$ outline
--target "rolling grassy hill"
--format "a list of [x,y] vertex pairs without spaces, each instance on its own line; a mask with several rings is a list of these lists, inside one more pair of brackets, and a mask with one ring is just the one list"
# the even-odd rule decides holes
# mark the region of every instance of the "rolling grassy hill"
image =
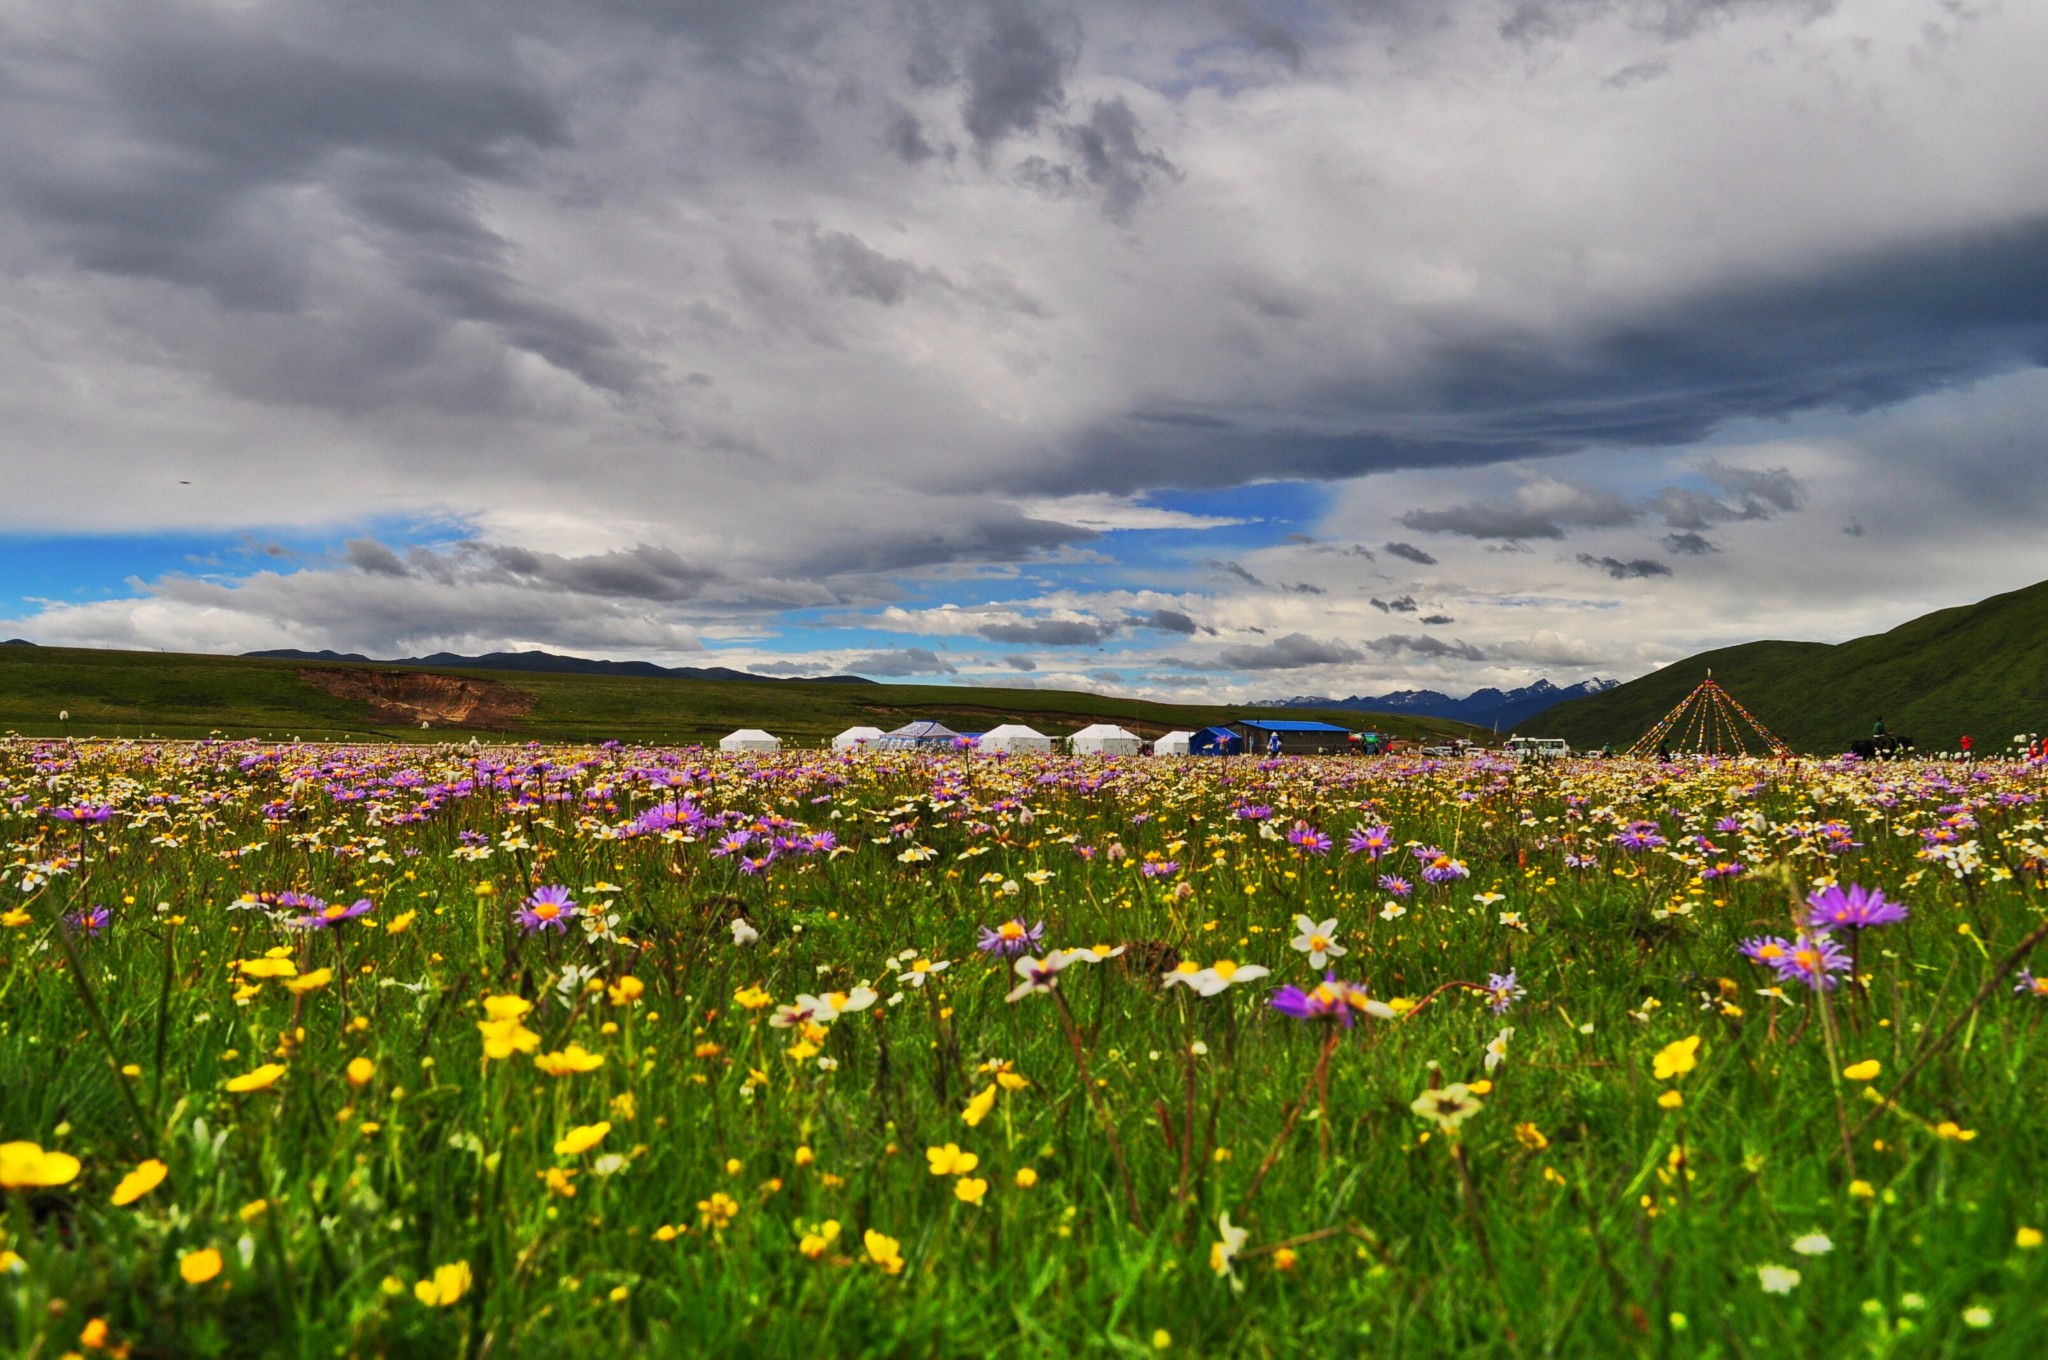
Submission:
[[[855,724],[889,729],[918,718],[934,718],[960,731],[978,731],[1016,720],[1058,736],[1092,722],[1113,721],[1148,737],[1258,713],[1237,707],[1166,705],[1077,692],[936,686],[694,680],[471,670],[433,672],[511,688],[532,697],[531,710],[491,732],[436,722],[427,732],[415,722],[371,719],[368,703],[327,693],[303,677],[302,672],[381,672],[419,678],[418,669],[266,659],[0,645],[0,730],[30,735],[199,737],[216,731],[226,736],[321,739],[464,740],[474,734],[489,740],[563,739],[682,743],[711,741],[738,727],[762,727],[789,741],[815,744]],[[1371,727],[1400,736],[1478,735],[1464,723],[1432,718],[1289,710],[1286,718],[1320,718],[1354,729]]]
[[1886,632],[1837,644],[1761,641],[1699,654],[1605,693],[1559,705],[1524,726],[1525,735],[1560,736],[1581,749],[1612,743],[1622,749],[1646,731],[1711,671],[1718,683],[1797,751],[1840,752],[1855,738],[1868,736],[1874,719],[1882,715],[1890,732],[1913,736],[1921,750],[1953,750],[1965,733],[1974,736],[1979,754],[2002,752],[2016,732],[2048,732],[2048,582],[1923,616]]

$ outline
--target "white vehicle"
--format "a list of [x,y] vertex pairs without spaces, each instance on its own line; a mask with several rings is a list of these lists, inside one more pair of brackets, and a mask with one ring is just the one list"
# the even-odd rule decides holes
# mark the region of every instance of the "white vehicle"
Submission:
[[1506,748],[1508,753],[1517,758],[1567,758],[1573,753],[1564,739],[1517,737],[1509,738]]

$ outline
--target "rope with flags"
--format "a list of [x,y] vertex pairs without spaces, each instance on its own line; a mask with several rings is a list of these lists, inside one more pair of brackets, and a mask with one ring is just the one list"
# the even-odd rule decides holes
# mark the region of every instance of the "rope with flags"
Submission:
[[1749,739],[1743,732],[1744,725],[1760,741],[1767,754],[1790,756],[1789,748],[1712,678],[1711,671],[1703,681],[1625,753],[1632,757],[1643,757],[1670,749],[1716,755],[1749,755]]

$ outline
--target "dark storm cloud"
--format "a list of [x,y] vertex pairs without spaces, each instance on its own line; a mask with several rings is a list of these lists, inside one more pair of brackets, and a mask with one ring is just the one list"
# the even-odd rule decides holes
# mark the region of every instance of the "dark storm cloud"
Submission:
[[1356,647],[1340,641],[1325,641],[1297,633],[1283,636],[1263,644],[1224,647],[1208,668],[1250,671],[1284,670],[1355,662],[1363,659],[1363,653]]
[[[1283,412],[1248,406],[1140,408],[1077,439],[1067,455],[1010,471],[1022,492],[1063,495],[1078,489],[1127,493],[1162,484],[1196,488],[1234,485],[1252,465],[1264,475],[1335,479],[1397,469],[1474,467],[1598,448],[1667,447],[1699,442],[1732,421],[1786,417],[1822,410],[1865,412],[2011,368],[2048,365],[2048,215],[1858,252],[1826,263],[1717,281],[1642,310],[1590,320],[1582,340],[1477,321],[1445,332],[1397,382],[1367,372],[1302,393]],[[1552,519],[1506,512],[1466,526],[1546,537]]]
[[349,540],[345,545],[345,554],[351,565],[368,574],[396,577],[403,577],[410,574],[400,556],[386,545],[371,539]]
[[1705,555],[1721,552],[1720,546],[1697,532],[1687,531],[1664,536],[1661,541],[1668,550],[1684,555]]
[[1000,643],[1052,646],[1096,646],[1121,632],[1120,625],[1112,621],[1033,619],[1024,621],[983,625],[975,630],[979,636]]
[[1804,483],[1784,468],[1753,470],[1708,463],[1705,472],[1731,499],[1726,500],[1709,492],[1683,487],[1666,487],[1649,500],[1645,508],[1661,516],[1671,529],[1696,531],[1727,522],[1763,520],[1801,509],[1807,501]]
[[1512,500],[1481,500],[1443,510],[1413,510],[1399,517],[1406,527],[1475,538],[1517,541],[1533,538],[1561,539],[1569,526],[1610,527],[1633,522],[1637,512],[1625,498],[1613,493],[1557,484],[1546,487],[1523,488],[1537,493]]
[[850,673],[873,677],[896,678],[919,675],[956,675],[958,668],[928,649],[912,647],[872,653],[849,660],[844,669]]
[[719,571],[689,562],[671,549],[642,545],[626,550],[573,558],[514,546],[482,544],[464,547],[496,573],[527,585],[547,586],[580,593],[655,601],[677,601],[695,598],[711,583],[720,579]]
[[1071,544],[1094,541],[1100,536],[1092,530],[1027,516],[1002,508],[982,505],[942,514],[929,509],[920,516],[922,523],[862,523],[859,534],[812,546],[795,560],[793,574],[814,577],[902,572],[962,561],[1016,561]]
[[837,231],[814,231],[809,241],[810,260],[820,279],[831,292],[892,306],[900,304],[919,286],[951,287],[943,274],[880,252],[853,234]]
[[1371,652],[1384,655],[1407,653],[1425,658],[1476,661],[1486,660],[1486,654],[1476,647],[1462,641],[1447,641],[1427,635],[1392,634],[1369,640],[1365,645]]
[[1584,24],[1619,14],[1633,24],[1672,41],[1689,37],[1712,25],[1744,14],[1776,12],[1801,22],[1823,17],[1834,9],[1836,0],[1515,0],[1499,23],[1499,33],[1510,40],[1532,44],[1570,39]]
[[1418,622],[1427,626],[1439,626],[1452,624],[1456,621],[1453,617],[1442,614],[1431,614],[1419,618]]
[[1370,600],[1371,605],[1382,612],[1416,613],[1419,607],[1412,596],[1404,595],[1391,600],[1385,600],[1375,597]]
[[1600,570],[1616,580],[1637,579],[1673,575],[1671,568],[1663,563],[1650,559],[1633,559],[1625,561],[1611,556],[1596,556],[1586,553],[1579,553],[1575,560],[1581,565]]
[[1169,609],[1157,609],[1146,615],[1133,615],[1130,620],[1134,626],[1146,628],[1157,631],[1181,635],[1192,636],[1199,630],[1199,626],[1192,617],[1181,611]]
[[1103,194],[1104,211],[1115,220],[1123,220],[1157,179],[1179,179],[1182,172],[1157,149],[1146,149],[1139,141],[1139,120],[1121,96],[1094,102],[1086,121],[1064,125],[1061,139],[1077,158],[1085,180]]
[[1041,117],[1065,104],[1065,82],[1079,54],[1081,36],[1078,23],[1069,17],[1021,0],[999,0],[987,6],[983,31],[976,35],[960,67],[966,86],[961,114],[967,132],[984,152],[1006,137],[1037,130]]
[[1404,542],[1390,542],[1385,545],[1385,550],[1391,555],[1424,566],[1437,565],[1438,559],[1423,549]]

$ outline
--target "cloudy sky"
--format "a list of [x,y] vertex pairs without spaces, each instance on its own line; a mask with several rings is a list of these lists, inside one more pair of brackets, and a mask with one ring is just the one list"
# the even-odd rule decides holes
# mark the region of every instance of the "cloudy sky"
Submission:
[[294,645],[388,655],[523,648],[756,669],[1246,698],[1632,676],[1705,647],[1766,636],[1837,640],[2048,577],[2048,6],[2029,0],[277,0],[273,0],[0,1],[0,632],[45,643],[219,652]]

